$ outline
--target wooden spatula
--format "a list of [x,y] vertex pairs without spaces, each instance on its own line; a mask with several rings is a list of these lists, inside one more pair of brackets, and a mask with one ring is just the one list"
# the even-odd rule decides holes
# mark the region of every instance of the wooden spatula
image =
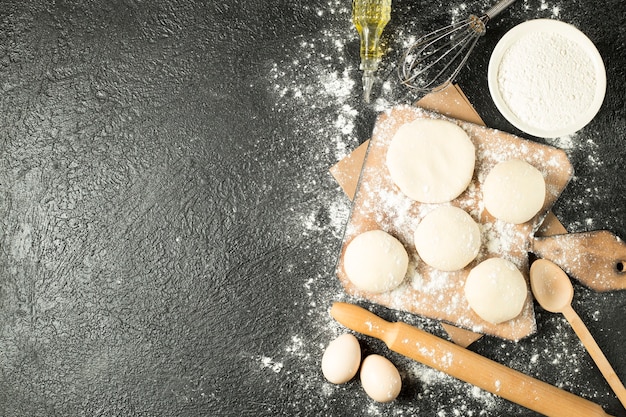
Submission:
[[352,304],[337,302],[331,307],[331,316],[348,328],[360,333],[377,338],[385,342],[390,349],[480,388],[539,413],[554,417],[609,417],[599,405],[512,369],[452,343],[402,322],[390,323],[363,308]]

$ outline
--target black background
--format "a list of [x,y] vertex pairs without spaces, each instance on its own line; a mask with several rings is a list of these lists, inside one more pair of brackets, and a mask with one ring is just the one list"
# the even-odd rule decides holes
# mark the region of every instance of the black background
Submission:
[[[362,104],[357,35],[350,21],[349,0],[207,2],[163,0],[63,1],[0,1],[0,7],[0,416],[199,416],[203,415],[534,416],[531,412],[396,355],[374,340],[360,337],[364,353],[383,353],[399,367],[404,383],[400,397],[390,405],[369,401],[356,379],[339,387],[324,382],[319,365],[325,345],[344,330],[327,316],[332,300],[348,300],[333,273],[350,204],[327,169],[369,137],[377,114],[394,105],[418,99],[398,84],[394,66],[411,38],[492,5],[486,1],[451,2],[394,0],[392,19],[384,33],[386,51],[371,105]],[[553,209],[569,232],[606,229],[626,238],[626,186],[623,180],[625,120],[626,8],[621,0],[519,0],[492,22],[457,82],[489,126],[525,136],[507,123],[492,104],[485,79],[490,53],[501,36],[517,24],[533,18],[551,18],[569,22],[585,32],[597,46],[607,67],[607,97],[596,119],[572,137],[540,141],[565,148],[577,173]],[[615,417],[626,413],[563,318],[537,308],[538,333],[515,343],[485,336],[470,348],[488,357],[597,402]],[[624,292],[596,293],[576,284],[574,304],[622,380],[626,379]],[[391,320],[401,319],[443,336],[433,321],[361,303]]]

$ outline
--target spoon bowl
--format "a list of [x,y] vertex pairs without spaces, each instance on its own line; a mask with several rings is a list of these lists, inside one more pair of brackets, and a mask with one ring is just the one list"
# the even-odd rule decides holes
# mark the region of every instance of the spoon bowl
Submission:
[[538,259],[531,265],[530,276],[531,289],[537,301],[545,310],[555,313],[562,313],[566,308],[570,306],[572,301],[574,292],[572,283],[566,273],[557,265],[550,261],[543,259]]

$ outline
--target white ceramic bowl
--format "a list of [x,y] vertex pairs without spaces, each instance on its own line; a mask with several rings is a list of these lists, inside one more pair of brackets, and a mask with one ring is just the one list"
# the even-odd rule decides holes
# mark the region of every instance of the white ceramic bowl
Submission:
[[[554,138],[572,134],[584,127],[593,119],[599,110],[604,99],[606,88],[606,73],[603,61],[596,47],[588,37],[574,26],[560,21],[548,19],[536,19],[518,25],[505,34],[496,46],[491,56],[488,69],[488,83],[491,96],[497,108],[510,123],[522,131],[534,136],[546,138]],[[590,70],[595,76],[595,93],[584,111],[577,112],[567,118],[568,122],[556,127],[548,127],[543,123],[534,123],[517,116],[521,113],[511,108],[505,99],[499,81],[499,71],[503,58],[509,49],[521,39],[537,32],[546,33],[546,39],[550,39],[551,34],[557,34],[578,45],[588,56],[592,66]],[[548,103],[555,97],[548,97],[549,92],[544,89],[537,92],[536,103],[544,103],[544,97]],[[537,68],[536,71],[548,71],[550,70]],[[535,76],[542,76],[535,72]]]

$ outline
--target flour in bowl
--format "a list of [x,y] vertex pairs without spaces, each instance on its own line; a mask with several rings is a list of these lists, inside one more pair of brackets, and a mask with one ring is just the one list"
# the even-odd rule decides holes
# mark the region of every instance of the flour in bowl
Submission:
[[565,128],[576,122],[577,118],[588,110],[594,100],[597,84],[594,65],[588,53],[577,43],[557,33],[545,32],[534,32],[522,37],[510,46],[503,56],[498,71],[498,82],[501,95],[507,106],[522,122],[542,130],[553,131]]

